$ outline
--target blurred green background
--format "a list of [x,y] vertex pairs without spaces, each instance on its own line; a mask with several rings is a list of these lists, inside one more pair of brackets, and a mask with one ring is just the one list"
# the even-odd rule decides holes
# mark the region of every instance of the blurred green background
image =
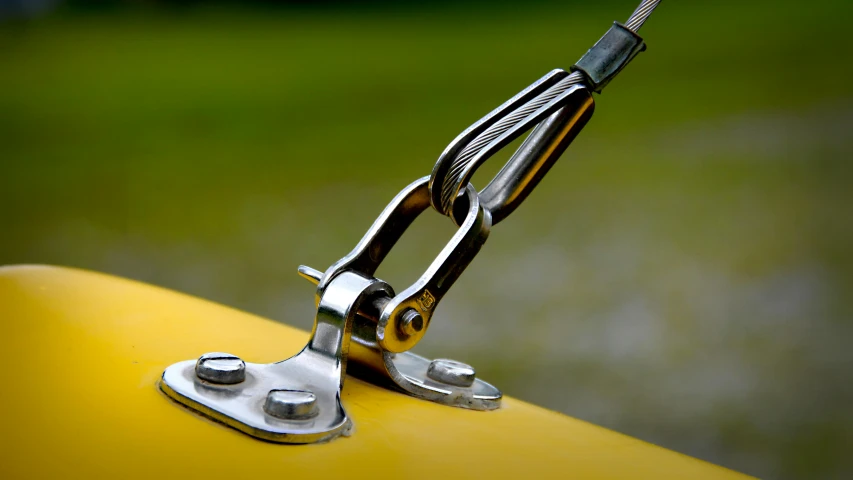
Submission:
[[[850,26],[853,1],[664,2],[641,31],[650,47],[598,98],[596,115],[525,205],[499,227],[439,309],[419,354],[463,359],[507,393],[730,468],[770,478],[849,478],[853,473],[853,319],[850,299],[853,292],[853,91]],[[407,183],[429,173],[440,152],[460,131],[552,68],[568,68],[616,20],[625,21],[638,0],[487,3],[483,2],[288,4],[77,3],[54,5],[3,0],[0,25],[0,264],[47,263],[90,268],[169,287],[310,329],[313,288],[295,275],[300,262],[322,270],[351,249],[387,202]],[[378,272],[399,289],[419,276],[455,229],[447,219],[424,214]],[[473,181],[482,187],[501,162],[495,158]]]

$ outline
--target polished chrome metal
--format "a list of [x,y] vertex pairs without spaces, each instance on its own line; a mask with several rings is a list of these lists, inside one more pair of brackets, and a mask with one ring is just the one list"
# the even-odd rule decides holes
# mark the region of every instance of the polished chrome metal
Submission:
[[307,266],[302,265],[298,267],[298,274],[303,278],[317,285],[318,285],[324,273]]
[[[400,192],[380,215],[353,251],[323,272],[302,265],[298,274],[316,285],[317,313],[309,342],[297,355],[273,364],[246,363],[231,354],[214,353],[172,365],[164,371],[159,388],[176,401],[253,436],[282,443],[314,443],[350,434],[353,425],[340,400],[349,358],[352,374],[392,386],[413,396],[447,405],[480,410],[498,409],[503,395],[497,388],[477,378],[472,366],[448,359],[429,360],[407,351],[420,341],[428,327],[435,308],[487,239],[491,226],[509,215],[529,194],[589,119],[595,106],[582,73],[554,70],[466,130],[447,147],[429,177],[420,178]],[[386,255],[415,219],[431,205],[441,213],[451,217],[460,228],[418,281],[397,295],[387,283],[373,277]],[[478,194],[469,181],[479,165],[532,127],[533,131],[499,174]],[[661,0],[644,0],[624,27],[633,35]]]
[[302,390],[294,390],[278,389],[269,391],[264,404],[264,411],[276,417],[284,419],[305,419],[313,417],[317,414],[317,400],[316,396],[313,392]]
[[532,191],[590,118],[594,109],[594,103],[588,90],[581,84],[583,76],[558,69],[552,71],[477,122],[455,139],[440,156],[433,170],[430,181],[431,203],[436,210],[451,217],[457,223],[460,219],[455,204],[478,168],[494,154],[535,126],[534,130],[515,153],[501,172],[480,194],[484,207],[493,214],[494,225],[510,214]]
[[499,175],[480,192],[481,201],[486,209],[492,213],[494,226],[516,209],[531,192],[584,126],[593,113],[595,107],[589,90],[599,91],[645,46],[636,34],[661,0],[643,0],[621,29],[612,29],[574,66],[571,74],[559,69],[553,70],[462,132],[441,154],[431,174],[430,186],[431,204],[438,212],[451,217],[458,225],[459,217],[455,204],[461,191],[467,186],[478,167],[495,153],[535,125],[537,126],[508,162]]
[[492,215],[493,225],[501,221],[515,211],[544,177],[580,132],[591,117],[594,111],[594,102],[591,94],[578,92],[570,96],[565,106],[537,125],[524,141],[515,154],[491,181],[478,193],[484,206]]
[[432,361],[409,351],[395,354],[382,350],[375,338],[375,327],[373,323],[359,315],[356,319],[350,353],[351,365],[349,372],[358,377],[376,384],[387,384],[389,379],[396,388],[412,396],[445,405],[476,410],[493,410],[499,408],[501,404],[502,394],[498,388],[476,377],[473,383],[467,386],[460,386],[433,380],[427,374]]
[[415,335],[425,328],[423,318],[417,310],[409,309],[403,313],[399,326],[401,333],[407,336]]
[[[166,368],[159,386],[167,395],[181,403],[248,434],[271,441],[286,443],[311,443],[328,440],[348,433],[352,424],[341,403],[340,394],[344,382],[353,326],[359,307],[377,295],[390,296],[394,293],[384,282],[348,271],[342,272],[328,284],[317,310],[314,327],[309,342],[303,350],[289,359],[271,364],[245,363],[246,380],[232,385],[216,385],[199,379],[195,373],[195,360],[181,362]],[[277,404],[288,401],[278,396],[272,399],[274,416],[264,409],[272,390],[309,391],[315,396],[316,414],[309,419],[301,417],[279,417],[278,412],[287,411]],[[294,407],[295,412],[303,412],[304,407]]]
[[436,382],[426,374],[432,361],[407,351],[396,355],[385,352],[383,356],[386,372],[399,388],[413,396],[446,405],[477,410],[493,410],[500,407],[502,394],[496,387],[482,380],[475,378],[473,383],[467,386]]
[[[436,306],[478,251],[487,237],[491,223],[491,216],[481,205],[474,189],[469,186],[466,190],[466,216],[460,228],[418,281],[398,295],[390,287],[360,304],[354,321],[350,354],[352,361],[350,372],[363,378],[391,385],[413,396],[447,405],[480,410],[491,410],[499,407],[502,394],[496,387],[477,379],[467,384],[438,382],[428,377],[427,372],[431,361],[407,351],[423,337]],[[328,289],[338,276],[348,272],[354,272],[370,278],[394,245],[418,215],[430,206],[428,176],[407,186],[389,204],[352,251],[321,274],[311,267],[299,266],[299,275],[317,286],[315,299],[320,305],[328,293]]]
[[245,381],[245,362],[238,357],[227,353],[214,352],[202,355],[196,362],[195,367],[195,373],[198,378],[205,381],[216,384],[235,384]]
[[[391,353],[382,349],[377,338],[377,313],[391,300],[392,290],[388,295],[384,292],[361,304],[353,326],[349,355],[348,373],[377,384],[391,385],[412,396],[445,405],[476,410],[492,410],[500,407],[502,393],[495,386],[476,378],[474,383],[463,387],[437,382],[429,378],[427,374],[431,361],[409,351],[398,353]],[[313,283],[314,276],[302,276]]]
[[[415,283],[388,301],[379,313],[376,335],[383,350],[396,353],[408,350],[418,343],[428,328],[433,312],[440,301],[477,253],[487,238],[491,227],[491,214],[483,208],[472,186],[465,189],[467,200],[464,219],[456,233],[423,274]],[[319,282],[315,299],[319,301],[328,283],[343,271],[355,271],[367,276],[373,276],[376,270],[394,245],[415,219],[430,206],[429,187],[429,177],[423,177],[403,189],[383,211],[361,240],[351,252],[326,270]],[[423,329],[407,336],[401,326],[403,314],[410,309],[417,311],[423,319]]]
[[427,375],[431,380],[458,387],[470,387],[474,382],[476,377],[475,370],[471,366],[461,362],[447,359],[436,359],[431,362],[427,370]]

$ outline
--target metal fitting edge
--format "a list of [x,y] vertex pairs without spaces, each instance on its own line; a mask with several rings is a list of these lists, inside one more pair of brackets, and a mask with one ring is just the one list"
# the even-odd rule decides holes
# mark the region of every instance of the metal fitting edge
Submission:
[[646,49],[646,45],[643,40],[638,34],[619,22],[614,22],[613,26],[601,37],[598,42],[571,67],[571,71],[578,71],[584,74],[589,85],[595,93],[600,93],[607,84],[638,54]]

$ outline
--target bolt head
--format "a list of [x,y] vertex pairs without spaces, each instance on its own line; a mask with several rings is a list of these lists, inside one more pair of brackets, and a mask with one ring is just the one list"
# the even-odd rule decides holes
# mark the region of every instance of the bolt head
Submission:
[[399,327],[400,332],[406,336],[412,336],[422,331],[424,327],[424,320],[421,314],[416,310],[412,308],[408,308],[401,316]]
[[466,388],[472,386],[476,377],[475,370],[469,365],[457,361],[446,359],[436,359],[431,362],[427,370],[427,375],[431,380],[453,386]]
[[268,414],[282,419],[293,420],[310,418],[317,414],[316,395],[310,391],[296,390],[277,389],[269,391],[264,405],[264,409]]
[[202,355],[198,360],[195,368],[196,374],[200,379],[217,384],[236,384],[245,381],[245,362],[238,357],[227,353],[214,352]]

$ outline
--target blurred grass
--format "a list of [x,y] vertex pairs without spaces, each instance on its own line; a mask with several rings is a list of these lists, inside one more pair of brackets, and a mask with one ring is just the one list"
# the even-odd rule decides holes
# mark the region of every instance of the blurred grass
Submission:
[[[852,466],[847,453],[853,440],[850,337],[853,272],[851,203],[853,100],[847,24],[853,10],[850,1],[784,2],[666,2],[642,31],[650,47],[597,100],[597,114],[563,160],[513,218],[495,228],[488,244],[442,307],[421,352],[472,361],[481,375],[512,394],[748,473],[778,477],[842,476]],[[0,264],[33,262],[72,265],[115,273],[183,290],[308,328],[311,321],[311,290],[293,275],[299,262],[323,269],[350,249],[387,201],[408,182],[429,172],[438,154],[459,131],[550,69],[570,66],[615,19],[625,20],[635,2],[500,5],[484,13],[482,4],[369,10],[196,7],[174,10],[136,8],[84,13],[70,11],[36,21],[0,24]],[[418,223],[379,273],[396,285],[413,280],[452,232],[450,223],[432,216]],[[497,160],[474,179],[478,186],[497,168]]]

